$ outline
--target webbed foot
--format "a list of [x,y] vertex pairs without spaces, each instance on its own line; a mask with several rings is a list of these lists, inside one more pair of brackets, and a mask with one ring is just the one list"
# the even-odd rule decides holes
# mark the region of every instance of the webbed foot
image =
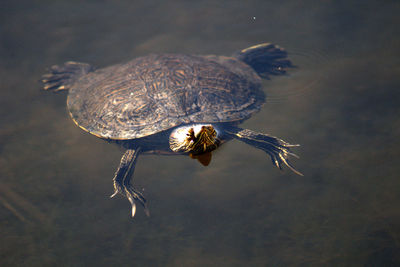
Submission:
[[227,133],[233,137],[262,150],[268,154],[271,158],[273,164],[281,170],[283,164],[285,165],[295,173],[299,175],[303,176],[303,174],[295,169],[293,165],[289,162],[289,155],[298,158],[298,156],[291,152],[290,148],[300,146],[299,144],[291,144],[286,142],[279,138],[267,135],[268,134],[259,133],[246,129],[232,127],[231,129],[227,130]]
[[140,147],[134,149],[128,149],[124,154],[121,159],[121,161],[113,179],[114,189],[114,193],[109,197],[113,197],[119,193],[126,196],[131,204],[132,208],[132,217],[134,217],[136,210],[136,202],[138,202],[142,205],[147,216],[151,215],[150,214],[147,208],[146,200],[142,193],[136,190],[131,184],[131,179],[133,175],[137,158],[140,152]]
[[93,67],[88,64],[78,62],[70,61],[60,65],[55,65],[50,68],[48,73],[43,75],[41,80],[44,86],[44,90],[48,90],[56,92],[58,91],[65,90],[69,89],[72,84],[78,79],[82,76],[94,70]]
[[286,51],[282,48],[276,45],[269,43],[263,43],[242,50],[235,53],[233,56],[251,66],[262,78],[269,79],[269,75],[282,75],[286,73],[287,69],[295,67],[287,57],[288,55]]

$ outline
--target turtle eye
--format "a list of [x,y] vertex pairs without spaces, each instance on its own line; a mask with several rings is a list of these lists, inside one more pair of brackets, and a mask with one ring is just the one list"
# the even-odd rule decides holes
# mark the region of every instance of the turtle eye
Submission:
[[194,134],[194,130],[195,129],[191,128],[187,131],[189,132],[185,135],[188,137],[189,141],[190,140],[194,139],[195,135]]

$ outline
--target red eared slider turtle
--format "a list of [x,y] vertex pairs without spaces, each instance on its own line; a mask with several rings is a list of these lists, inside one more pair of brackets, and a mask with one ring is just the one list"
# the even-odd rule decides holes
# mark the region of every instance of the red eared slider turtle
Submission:
[[188,154],[207,165],[212,157],[210,152],[226,141],[234,138],[265,151],[271,158],[274,165],[280,168],[284,164],[296,173],[302,175],[292,167],[288,160],[289,155],[295,155],[290,152],[290,148],[295,146],[275,137],[245,129],[237,128],[238,124],[248,118],[261,107],[265,100],[265,96],[261,89],[261,78],[267,78],[271,75],[280,75],[286,73],[286,69],[292,66],[285,50],[275,45],[266,43],[242,50],[229,57],[211,55],[207,56],[172,54],[151,55],[137,58],[123,64],[119,64],[96,70],[87,64],[67,61],[64,65],[51,67],[50,73],[43,76],[44,89],[51,91],[68,90],[67,106],[73,121],[82,129],[100,138],[118,143],[126,149],[113,179],[114,185],[114,196],[118,193],[125,195],[132,205],[132,217],[136,210],[135,202],[142,204],[147,214],[146,201],[142,194],[132,186],[131,179],[138,156],[143,153]]

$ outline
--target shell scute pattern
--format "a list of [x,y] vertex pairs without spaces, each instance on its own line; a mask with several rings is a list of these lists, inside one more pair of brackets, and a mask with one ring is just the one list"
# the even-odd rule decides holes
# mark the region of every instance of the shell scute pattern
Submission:
[[259,109],[264,100],[260,87],[259,79],[244,67],[233,72],[230,68],[223,65],[206,57],[182,55],[170,55],[153,55],[137,58],[125,64],[116,65],[89,73],[76,82],[70,90],[68,98],[68,107],[72,117],[79,126],[91,133],[100,137],[114,139],[130,139],[144,137],[185,123],[200,122],[224,122],[241,120],[246,118]]

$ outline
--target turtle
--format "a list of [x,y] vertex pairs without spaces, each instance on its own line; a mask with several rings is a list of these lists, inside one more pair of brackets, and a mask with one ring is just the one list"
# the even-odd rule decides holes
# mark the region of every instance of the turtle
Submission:
[[42,76],[43,89],[54,92],[67,91],[67,106],[70,115],[75,124],[85,131],[104,140],[118,144],[125,149],[123,156],[113,178],[114,192],[111,197],[120,193],[130,201],[132,218],[136,212],[136,203],[140,203],[143,207],[146,215],[149,215],[147,201],[142,192],[133,187],[132,178],[138,156],[147,153],[188,155],[205,165],[211,162],[211,152],[227,141],[237,139],[266,152],[270,157],[274,165],[281,169],[284,164],[298,175],[303,175],[293,167],[289,160],[289,156],[298,157],[290,149],[299,145],[289,143],[271,135],[240,128],[239,125],[260,109],[267,99],[262,89],[262,79],[270,79],[271,75],[284,75],[289,68],[295,67],[289,59],[286,50],[279,46],[271,43],[262,43],[236,52],[229,56],[176,54],[152,54],[135,58],[125,63],[97,69],[86,63],[71,61],[50,67],[48,73]]

